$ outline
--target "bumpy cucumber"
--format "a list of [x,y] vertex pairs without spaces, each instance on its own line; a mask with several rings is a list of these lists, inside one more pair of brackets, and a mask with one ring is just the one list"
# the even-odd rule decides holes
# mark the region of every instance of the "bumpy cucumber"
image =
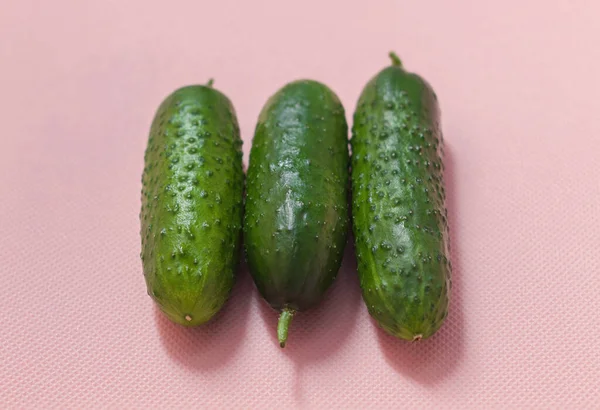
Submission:
[[405,71],[396,55],[391,53],[393,65],[380,71],[365,87],[359,99],[354,117],[352,147],[353,228],[355,239],[361,288],[369,312],[384,330],[402,339],[415,340],[429,337],[439,329],[448,313],[451,267],[449,256],[447,217],[443,179],[442,146],[442,135],[437,97],[429,84],[418,75]]
[[273,308],[281,312],[278,330],[280,345],[285,346],[290,320],[296,311],[307,309],[317,304],[333,281],[339,269],[348,232],[347,196],[349,162],[347,128],[344,110],[337,96],[326,86],[317,82],[305,80],[288,84],[268,100],[259,117],[252,146],[248,171],[244,240],[249,268],[260,293]]
[[142,194],[141,227],[143,267],[148,293],[171,320],[186,326],[193,326],[207,322],[219,311],[228,297],[234,282],[241,237],[243,184],[242,155],[238,123],[233,106],[227,97],[213,88],[210,81],[208,86],[190,86],[179,89],[166,98],[159,108],[152,124],[146,152]]

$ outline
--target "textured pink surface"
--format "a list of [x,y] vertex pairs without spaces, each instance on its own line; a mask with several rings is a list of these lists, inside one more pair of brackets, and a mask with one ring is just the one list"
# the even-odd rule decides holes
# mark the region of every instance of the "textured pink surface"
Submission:
[[[0,3],[0,406],[219,407],[261,408],[318,407],[354,408],[467,407],[597,407],[600,402],[600,161],[599,2],[579,0],[485,1],[259,1],[167,2],[129,1],[24,0]],[[239,116],[247,156],[256,118],[265,99],[285,82],[303,76],[325,81],[341,96],[350,117],[362,85],[388,62],[386,54],[393,47],[409,68],[423,74],[434,86],[441,101],[448,152],[447,178],[455,273],[452,309],[446,325],[434,338],[412,346],[387,336],[373,325],[361,300],[352,252],[348,252],[340,278],[319,309],[296,317],[287,349],[281,351],[274,340],[275,316],[260,300],[245,269],[232,297],[216,321],[203,328],[189,331],[169,323],[157,313],[146,294],[139,256],[140,175],[149,124],[161,98],[179,86],[216,77],[216,86],[232,98]]]

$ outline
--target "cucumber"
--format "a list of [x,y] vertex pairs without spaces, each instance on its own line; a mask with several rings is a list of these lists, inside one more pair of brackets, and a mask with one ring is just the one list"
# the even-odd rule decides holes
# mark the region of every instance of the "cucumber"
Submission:
[[439,329],[448,313],[451,270],[443,177],[443,139],[440,127],[440,113],[436,95],[429,84],[418,75],[405,71],[396,55],[390,52],[393,64],[379,72],[363,89],[355,111],[351,143],[352,151],[353,228],[358,262],[358,270],[363,297],[370,314],[385,331],[402,339],[417,340],[429,337]]
[[233,106],[227,97],[213,88],[212,81],[206,86],[189,86],[176,90],[160,105],[152,124],[145,157],[145,166],[142,179],[142,208],[140,213],[142,246],[141,256],[148,293],[171,321],[187,326],[199,325],[208,321],[221,309],[234,284],[236,267],[239,260],[242,218],[243,180],[241,141],[237,119]]
[[260,113],[254,136],[247,176],[246,208],[244,226],[244,245],[251,274],[260,293],[273,308],[281,312],[278,328],[278,337],[281,347],[285,346],[289,324],[295,312],[311,308],[318,303],[335,278],[339,269],[348,232],[348,206],[347,199],[349,176],[348,131],[344,110],[337,96],[326,86],[315,81],[303,80],[289,83],[270,98]]

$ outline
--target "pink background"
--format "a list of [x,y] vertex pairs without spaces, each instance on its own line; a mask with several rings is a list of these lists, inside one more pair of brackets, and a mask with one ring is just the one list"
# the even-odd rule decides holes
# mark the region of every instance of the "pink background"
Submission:
[[[600,5],[594,0],[414,1],[171,1],[156,1],[4,0],[0,10],[0,405],[19,407],[187,407],[294,408],[591,407],[600,406],[600,104]],[[455,276],[451,314],[444,328],[432,339],[413,345],[393,339],[374,327],[361,300],[353,255],[349,251],[337,283],[319,309],[296,317],[287,349],[281,351],[274,340],[276,316],[260,300],[244,267],[229,304],[212,324],[192,331],[174,325],[158,314],[146,292],[139,259],[139,210],[143,153],[152,116],[160,101],[176,87],[215,78],[215,86],[230,96],[238,112],[247,157],[256,118],[267,97],[286,82],[304,76],[328,83],[342,97],[349,119],[364,83],[386,64],[389,49],[398,51],[407,68],[423,74],[434,86],[440,99],[448,151],[447,178]]]

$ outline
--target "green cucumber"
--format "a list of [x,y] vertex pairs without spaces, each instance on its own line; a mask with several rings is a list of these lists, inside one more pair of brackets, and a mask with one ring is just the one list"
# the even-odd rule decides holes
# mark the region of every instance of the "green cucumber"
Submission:
[[281,347],[285,346],[289,324],[295,312],[310,308],[317,304],[333,281],[339,269],[348,232],[348,132],[344,110],[338,98],[327,86],[314,81],[305,80],[289,83],[270,98],[260,113],[251,150],[247,179],[247,191],[244,230],[244,243],[250,271],[260,293],[273,308],[281,312],[278,330],[278,337]]
[[449,256],[448,228],[443,179],[443,139],[440,127],[440,113],[436,95],[429,84],[418,75],[405,71],[396,55],[391,53],[393,65],[384,69],[368,82],[361,94],[354,116],[352,147],[353,226],[362,294],[369,312],[385,331],[402,339],[417,340],[429,337],[439,329],[448,313],[451,267]]
[[237,119],[233,106],[227,97],[212,87],[212,81],[206,86],[189,86],[176,90],[160,105],[152,124],[145,157],[145,166],[142,179],[142,209],[140,214],[142,245],[141,255],[148,293],[172,321],[187,326],[199,325],[208,321],[219,311],[228,297],[234,283],[236,266],[239,261],[242,217],[243,179],[241,141]]

